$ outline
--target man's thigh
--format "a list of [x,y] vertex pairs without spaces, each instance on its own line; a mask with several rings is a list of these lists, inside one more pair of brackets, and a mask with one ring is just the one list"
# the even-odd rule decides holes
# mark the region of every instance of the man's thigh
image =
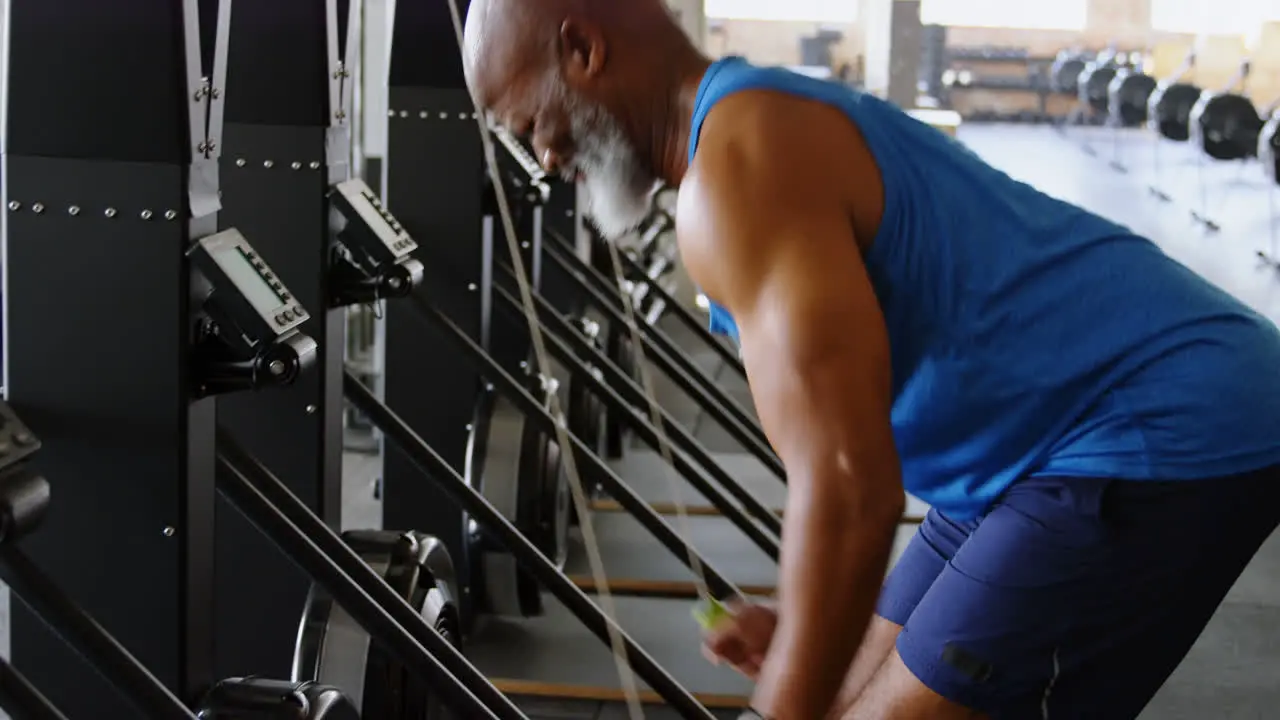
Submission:
[[1269,471],[1246,477],[1175,483],[1035,478],[1018,483],[963,542],[912,610],[897,641],[898,654],[911,673],[936,694],[997,719],[1038,717],[1107,719],[1135,717],[1184,656],[1250,558],[1280,520],[1280,473]]
[[978,525],[977,521],[956,523],[932,508],[925,516],[916,533],[888,574],[878,599],[876,615],[898,626],[904,625],[917,606],[953,557]]

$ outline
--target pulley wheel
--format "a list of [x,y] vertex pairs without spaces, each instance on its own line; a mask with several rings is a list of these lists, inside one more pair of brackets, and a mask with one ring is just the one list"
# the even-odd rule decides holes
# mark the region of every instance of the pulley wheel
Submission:
[[[570,432],[592,451],[599,455],[605,451],[605,428],[606,408],[595,393],[583,381],[571,381],[569,391],[568,423]],[[602,372],[597,368],[588,366],[592,376],[603,382],[604,378]]]
[[1280,110],[1275,110],[1271,115],[1260,133],[1258,147],[1258,155],[1266,175],[1273,183],[1280,184]]
[[[444,709],[435,693],[384,650],[386,644],[373,638],[317,584],[310,589],[295,649],[293,676],[295,682],[313,681],[342,689],[364,718],[444,720]],[[458,596],[454,566],[446,547],[435,537],[418,532],[372,531],[350,531],[343,533],[343,540],[417,612],[423,621],[460,648]]]
[[1148,102],[1148,126],[1162,137],[1178,142],[1187,141],[1190,137],[1190,116],[1193,108],[1199,100],[1202,90],[1197,86],[1185,83],[1160,83],[1152,93]]
[[[606,342],[608,356],[620,371],[643,387],[639,364],[629,327],[611,325]],[[613,410],[608,410],[605,433],[606,451],[611,460],[623,457],[629,434],[629,425]]]
[[1107,113],[1109,97],[1108,92],[1111,81],[1115,78],[1117,71],[1114,66],[1089,63],[1079,77],[1078,84],[1078,95],[1080,102],[1088,106],[1095,113]]
[[1239,94],[1204,92],[1192,109],[1190,119],[1190,129],[1193,142],[1208,156],[1217,160],[1237,160],[1253,157],[1257,151],[1259,138],[1264,122],[1251,100]]
[[[604,404],[595,393],[580,380],[575,379],[570,380],[569,389],[568,426],[570,433],[576,437],[592,452],[599,457],[605,457],[607,449],[607,411]],[[568,522],[570,526],[581,525],[577,510],[570,497]],[[584,489],[590,497],[594,495],[596,488],[594,484],[588,484],[584,477]],[[593,376],[602,381],[604,376],[598,368],[588,366]]]
[[[466,479],[510,523],[558,568],[563,568],[568,554],[571,500],[567,477],[562,468],[560,448],[555,438],[540,431],[513,403],[489,389],[480,396],[466,454]],[[541,588],[535,577],[519,565],[513,555],[474,519],[467,519],[468,555],[473,593],[479,607],[490,614],[512,617],[538,616],[543,612]],[[538,376],[528,376],[527,389],[547,411],[551,409],[550,396],[558,391],[553,382],[544,383]]]
[[282,718],[301,720],[360,720],[361,715],[349,699],[339,689],[310,682],[295,682],[271,680],[260,678],[231,678],[218,683],[208,692],[201,705],[198,716],[205,720],[275,720]]
[[557,568],[563,570],[567,563],[573,512],[572,496],[567,470],[559,443],[553,438],[547,438],[537,433],[531,433],[537,440],[536,452],[540,454],[543,468],[540,475],[541,491],[538,501],[540,506],[538,510],[538,537],[533,541],[553,563]]
[[[568,555],[571,497],[567,475],[563,468],[561,450],[556,436],[542,433],[533,422],[525,422],[522,455],[526,459],[522,464],[519,528],[528,528],[526,535],[557,568],[564,569]],[[529,391],[549,413],[552,408],[551,395],[558,390],[554,383],[544,383],[535,376],[531,376]],[[566,418],[559,416],[560,426],[567,426]],[[530,492],[523,492],[526,485]]]
[[[603,455],[606,449],[605,435],[606,409],[604,404],[585,382],[572,378],[569,384],[568,409],[568,429],[589,449],[599,455]],[[582,319],[577,325],[596,350],[604,355],[606,349],[601,339],[599,325],[587,319]],[[585,364],[595,378],[603,382],[604,378],[602,372],[587,361]]]
[[1121,69],[1111,82],[1108,91],[1108,113],[1113,124],[1120,127],[1128,128],[1137,127],[1146,122],[1148,115],[1148,102],[1157,85],[1155,77],[1128,69]]

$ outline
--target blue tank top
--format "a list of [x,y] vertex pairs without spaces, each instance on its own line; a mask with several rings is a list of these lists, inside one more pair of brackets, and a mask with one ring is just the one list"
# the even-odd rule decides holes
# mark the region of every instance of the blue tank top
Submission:
[[[838,108],[857,126],[879,167],[884,187],[884,216],[864,260],[888,327],[892,366],[892,425],[907,491],[959,521],[979,517],[1012,482],[1030,475],[1180,480],[1228,476],[1280,463],[1280,332],[1267,320],[1122,226],[1040,192],[990,166],[953,139],[878,98],[835,84],[729,57],[712,64],[701,84],[692,121],[688,158],[692,164],[704,119],[720,99],[740,90],[765,89],[810,99]],[[711,330],[738,338],[732,316],[712,301]]]

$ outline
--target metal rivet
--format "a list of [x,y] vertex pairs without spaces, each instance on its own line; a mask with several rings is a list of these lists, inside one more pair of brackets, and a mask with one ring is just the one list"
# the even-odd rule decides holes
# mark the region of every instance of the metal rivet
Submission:
[[321,165],[320,162],[316,161],[312,161],[309,165],[310,169],[314,170],[319,169]]
[[478,119],[478,117],[479,117],[477,112],[472,112],[471,115],[471,119]]
[[171,537],[175,535],[176,529],[172,526],[167,526],[161,531],[165,537]]
[[42,203],[37,202],[32,205],[32,211],[38,214],[43,213],[44,209],[45,209]]
[[490,383],[486,383],[485,388],[486,392],[491,392],[495,389],[494,385]]
[[396,111],[394,110],[388,110],[388,117],[395,117],[396,115]]
[[306,414],[312,414],[316,413],[318,409],[315,404],[308,404],[305,408]]
[[177,216],[177,212],[173,210],[167,210],[164,214],[165,220],[174,220]]
[[297,170],[301,169],[302,165],[302,163],[297,161],[295,161],[291,163],[291,169],[296,171]]
[[574,215],[574,211],[572,210],[566,210],[565,213],[566,217],[573,217]]
[[152,211],[148,209],[144,209],[140,214],[140,217],[144,220],[150,220],[153,215]]
[[474,292],[478,289],[477,285],[474,283],[470,283],[467,287],[468,291]]
[[475,426],[471,423],[467,423],[464,427],[464,428],[467,432],[471,432]]
[[528,241],[524,241],[521,243],[521,247],[525,249],[529,249],[531,245]]
[[239,167],[243,167],[246,165],[246,161],[242,158],[238,158],[235,162],[236,166]]
[[264,168],[270,168],[274,167],[274,161],[272,160],[265,160],[263,164]]
[[419,114],[419,118],[422,119],[427,119],[429,116],[428,112],[424,111],[420,111]]
[[449,117],[448,113],[444,112],[440,112],[439,115],[440,119],[446,119]]
[[403,118],[407,118],[408,116],[408,111],[401,111],[400,113],[400,117]]
[[458,118],[462,120],[468,119],[468,114],[464,112],[458,114]]
[[104,211],[104,215],[108,218],[114,218],[117,214],[116,209],[112,208],[106,208]]
[[21,203],[17,201],[10,201],[8,204],[8,208],[12,211],[17,211],[21,209]]
[[80,213],[80,207],[73,205],[68,207],[68,213],[72,216],[78,216]]

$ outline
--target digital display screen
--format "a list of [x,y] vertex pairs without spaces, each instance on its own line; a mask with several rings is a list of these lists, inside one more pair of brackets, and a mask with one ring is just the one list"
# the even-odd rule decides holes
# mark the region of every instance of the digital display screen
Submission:
[[387,213],[381,212],[376,197],[369,191],[361,190],[359,197],[366,202],[356,205],[359,213],[373,230],[379,241],[398,256],[403,254],[402,247],[398,243],[403,233],[402,228],[391,225],[393,218]]
[[273,289],[254,266],[244,247],[237,244],[227,244],[219,247],[215,257],[218,263],[247,299],[261,314],[268,315],[285,303],[284,299]]

